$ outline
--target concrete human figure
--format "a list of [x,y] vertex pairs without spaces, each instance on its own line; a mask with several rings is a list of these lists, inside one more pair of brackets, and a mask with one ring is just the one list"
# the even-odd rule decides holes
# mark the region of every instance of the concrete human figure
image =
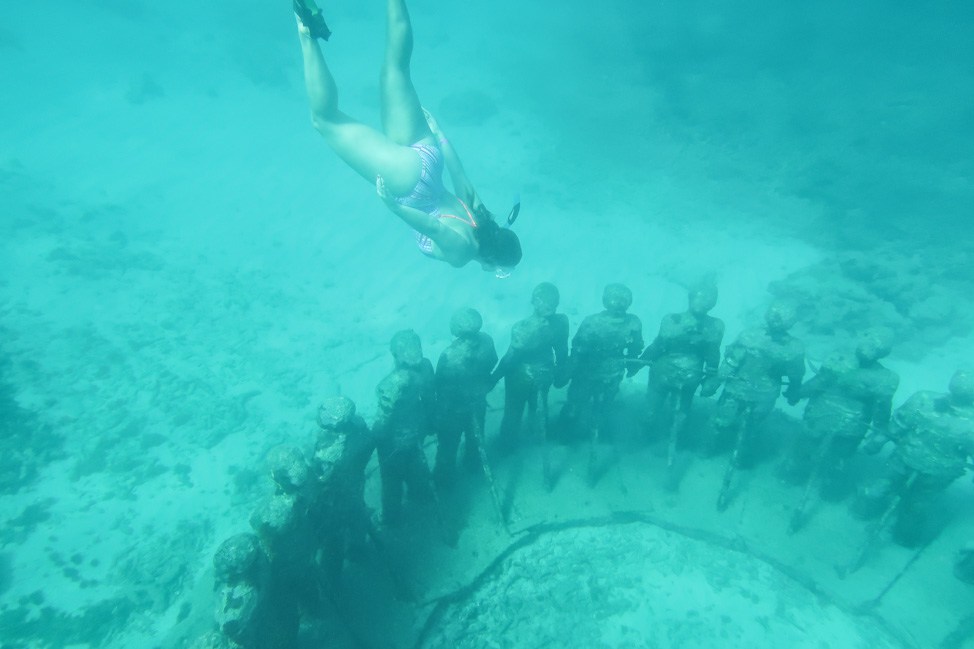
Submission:
[[880,527],[892,518],[894,538],[903,545],[914,546],[928,541],[937,534],[942,512],[938,501],[945,489],[966,472],[974,455],[974,372],[959,369],[952,377],[946,394],[929,391],[917,392],[895,411],[886,437],[875,435],[865,445],[866,452],[877,453],[888,440],[895,444],[887,463],[886,476],[862,490],[855,509],[863,516],[880,515]]
[[382,518],[385,525],[396,526],[402,522],[403,499],[407,488],[410,497],[425,503],[436,502],[432,486],[432,478],[423,449],[423,440],[433,432],[432,425],[435,403],[434,371],[431,362],[423,357],[420,339],[413,330],[403,330],[394,335],[390,345],[395,367],[377,386],[378,409],[372,429],[376,442],[382,485]]
[[[418,246],[423,254],[458,268],[474,260],[485,269],[503,276],[520,261],[522,252],[518,237],[506,226],[512,224],[520,206],[516,205],[503,223],[486,208],[466,173],[455,150],[431,115],[423,109],[412,81],[410,67],[413,45],[413,31],[405,0],[386,0],[387,27],[386,50],[380,80],[382,131],[374,129],[352,118],[340,109],[337,85],[318,44],[318,38],[326,39],[330,33],[313,9],[313,3],[296,0],[295,5],[304,66],[304,77],[314,126],[337,155],[350,167],[376,188],[378,194],[390,211],[415,230]],[[453,192],[446,190],[442,177],[444,167],[452,178]]]
[[968,542],[958,551],[955,557],[953,572],[956,578],[969,584],[974,584],[974,542]]
[[355,404],[346,397],[333,397],[325,400],[319,407],[317,420],[319,428],[311,461],[311,471],[314,494],[312,513],[316,537],[319,541],[321,549],[319,561],[329,581],[335,586],[339,580],[342,567],[348,555],[363,551],[371,525],[370,514],[364,499],[366,468],[375,450],[375,441],[363,418],[357,414]]
[[302,601],[289,589],[292,585],[266,553],[264,540],[253,534],[237,534],[224,541],[213,556],[214,582],[216,594],[216,621],[221,633],[229,641],[228,646],[244,649],[293,649],[297,647]]
[[[568,387],[566,403],[561,412],[561,423],[567,435],[580,432],[584,435],[603,426],[608,405],[612,403],[627,372],[627,361],[637,359],[643,348],[642,324],[639,318],[627,312],[632,302],[632,294],[629,288],[621,284],[611,284],[605,287],[602,298],[604,310],[585,318],[573,338],[569,362],[571,379]],[[634,373],[635,365],[628,370]],[[575,426],[581,431],[571,431]]]
[[561,297],[555,285],[545,282],[535,287],[532,294],[533,314],[515,324],[512,329],[510,346],[492,374],[492,386],[503,378],[505,401],[499,437],[500,447],[505,451],[511,451],[518,443],[522,421],[527,410],[536,429],[544,435],[547,429],[548,394],[551,387],[563,387],[567,381],[568,339],[569,325],[567,316],[556,311]]
[[772,304],[765,313],[765,326],[744,331],[726,349],[718,373],[723,385],[713,421],[719,442],[733,437],[733,449],[718,499],[718,509],[724,509],[729,502],[731,481],[739,465],[746,445],[752,441],[757,428],[772,411],[785,386],[784,395],[791,406],[797,404],[801,395],[802,380],[805,372],[804,345],[788,332],[797,320],[795,309],[790,303],[779,301]]
[[250,523],[270,564],[270,589],[282,609],[320,611],[324,586],[316,555],[317,547],[315,523],[311,512],[313,496],[309,463],[300,449],[285,444],[270,450],[267,460],[276,489],[274,494],[264,499],[251,514]]
[[436,431],[438,439],[434,475],[441,484],[449,483],[454,479],[458,452],[462,438],[464,442],[463,462],[468,470],[480,470],[481,460],[479,445],[482,440],[486,411],[486,395],[490,388],[490,375],[498,360],[493,338],[482,331],[483,319],[479,312],[471,308],[457,310],[451,317],[450,329],[455,338],[439,357],[435,372],[435,380],[437,404],[436,413]]
[[801,396],[808,399],[803,415],[802,433],[793,448],[785,470],[786,475],[812,475],[809,482],[819,481],[822,497],[837,498],[844,494],[850,485],[849,465],[867,434],[886,435],[890,417],[893,397],[899,383],[899,376],[880,362],[892,350],[893,332],[880,328],[873,328],[862,333],[854,354],[841,351],[829,355],[823,362],[815,376],[803,384]]
[[[691,288],[688,293],[688,308],[685,312],[667,315],[663,318],[658,335],[639,357],[640,362],[650,365],[647,394],[650,427],[664,434],[668,442],[667,466],[673,466],[678,436],[682,433],[691,409],[694,396],[699,388],[701,396],[713,396],[720,384],[717,373],[720,362],[720,348],[725,328],[722,320],[708,315],[717,303],[717,288],[713,283],[703,282]],[[639,364],[633,367],[638,372]]]
[[[215,597],[215,619],[221,634],[236,646],[248,649],[262,647],[276,629],[272,629],[272,603],[270,599],[270,567],[267,557],[261,548],[259,539],[254,534],[237,534],[224,541],[213,556],[213,570]],[[213,643],[219,646],[219,642],[214,638]]]

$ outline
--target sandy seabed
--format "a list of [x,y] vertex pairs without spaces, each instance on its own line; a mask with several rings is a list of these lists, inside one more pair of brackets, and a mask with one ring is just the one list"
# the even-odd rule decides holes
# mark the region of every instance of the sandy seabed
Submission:
[[[0,324],[5,380],[33,435],[11,451],[28,471],[0,496],[0,634],[10,647],[176,647],[209,621],[210,558],[223,538],[246,529],[248,512],[269,488],[261,460],[277,443],[309,444],[318,401],[337,392],[354,398],[367,419],[374,412],[373,388],[389,368],[387,341],[398,328],[415,327],[432,359],[449,343],[448,316],[461,305],[478,308],[502,352],[512,323],[526,314],[531,287],[543,280],[557,283],[573,327],[598,308],[602,285],[621,280],[631,287],[649,339],[662,315],[684,307],[684,283],[704,272],[717,275],[728,339],[756,320],[767,300],[767,285],[832,254],[808,234],[830,209],[782,184],[758,151],[673,127],[663,117],[661,92],[648,81],[616,83],[605,67],[624,79],[640,70],[624,38],[610,53],[578,38],[570,11],[556,18],[548,40],[531,37],[536,18],[520,6],[476,16],[485,26],[471,43],[446,38],[417,53],[416,75],[490,204],[501,210],[518,190],[525,206],[518,228],[528,254],[515,276],[501,283],[477,269],[452,270],[420,257],[407,230],[385,213],[370,189],[330,155],[308,126],[289,15],[268,8],[126,6],[105,0],[90,7],[62,7],[55,13],[22,4],[1,9],[2,86],[13,89],[0,132]],[[882,634],[843,617],[758,561],[743,582],[718,570],[727,557],[659,531],[625,528],[555,534],[552,546],[573,538],[560,588],[584,584],[590,605],[571,615],[580,638],[597,632],[609,646],[625,646],[636,635],[677,646],[685,634],[719,632],[760,644],[771,632],[800,643],[818,633]],[[711,503],[722,464],[702,463],[681,492],[648,503],[633,494],[592,492],[567,480],[551,495],[507,465],[497,470],[525,520],[540,522],[608,509],[653,509],[680,523],[748,539],[783,562],[819,576],[837,560],[817,553],[826,538],[849,537],[844,552],[861,540],[862,525],[836,510],[806,536],[788,541],[781,528],[793,500],[767,475],[751,485],[764,505],[715,517]],[[952,553],[974,533],[963,518],[923,555],[879,613],[914,635],[918,646],[935,647],[968,613],[969,592],[949,575]],[[376,116],[379,18],[372,8],[347,8],[335,16],[340,29],[330,52],[350,113]],[[437,548],[421,565],[448,556],[450,569],[419,579],[432,597],[470,582],[506,545],[480,492],[460,553]],[[897,402],[918,389],[941,389],[960,359],[972,359],[970,339],[956,334],[889,364],[903,376]],[[890,549],[848,585],[824,576],[827,591],[850,605],[869,600],[911,556]],[[685,558],[631,574],[614,561],[587,577],[580,560],[604,555],[613,539],[627,550]],[[419,634],[429,609],[398,608],[385,630],[407,645]],[[456,607],[458,612],[498,593],[530,597],[512,569]],[[589,81],[584,92],[546,64],[553,46],[577,56],[567,68]],[[680,571],[701,600],[682,610],[673,584],[652,578]],[[413,17],[440,31],[462,17],[423,4]],[[474,81],[456,85],[489,44],[498,58]],[[490,614],[514,630],[525,610],[510,603]],[[773,149],[782,168],[803,164],[786,142]],[[57,37],[58,50],[40,47],[36,26]],[[626,383],[622,397],[638,405],[642,384]],[[613,593],[605,584],[613,570],[626,586]],[[483,97],[493,98],[495,112],[470,109]],[[725,608],[730,621],[698,626]],[[522,48],[496,49],[497,33]],[[645,467],[639,446],[625,460]],[[828,352],[820,333],[812,357]],[[653,635],[652,620],[667,627],[667,635]],[[495,425],[501,394],[490,397]],[[464,614],[472,625],[492,619]],[[595,613],[612,624],[580,619]],[[629,465],[630,481],[646,474]],[[508,561],[528,561],[528,548]]]

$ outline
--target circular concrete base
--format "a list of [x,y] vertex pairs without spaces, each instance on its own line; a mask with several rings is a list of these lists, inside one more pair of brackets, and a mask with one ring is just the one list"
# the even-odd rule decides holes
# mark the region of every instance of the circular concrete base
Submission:
[[842,610],[771,565],[754,556],[643,523],[629,523],[580,527],[547,532],[509,554],[478,581],[477,587],[436,611],[421,646],[433,649],[525,647],[661,649],[731,647],[789,649],[831,647],[880,649],[904,647],[875,618]]

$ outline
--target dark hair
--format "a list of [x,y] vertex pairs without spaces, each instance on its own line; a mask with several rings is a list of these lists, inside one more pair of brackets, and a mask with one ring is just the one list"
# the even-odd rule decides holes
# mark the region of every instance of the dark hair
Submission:
[[494,219],[479,221],[478,226],[474,231],[478,242],[480,258],[486,262],[509,268],[516,266],[522,258],[522,251],[518,237],[512,230],[500,227]]

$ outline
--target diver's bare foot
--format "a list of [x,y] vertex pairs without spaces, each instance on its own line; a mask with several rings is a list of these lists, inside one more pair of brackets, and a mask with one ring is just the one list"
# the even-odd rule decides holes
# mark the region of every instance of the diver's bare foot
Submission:
[[302,36],[315,40],[319,39],[327,41],[332,34],[323,17],[320,9],[313,0],[292,0],[295,14],[298,21],[299,28],[299,32]]
[[295,18],[297,25],[298,31],[301,36],[309,38],[311,37],[310,32],[310,28],[304,24],[299,16],[295,13]]

